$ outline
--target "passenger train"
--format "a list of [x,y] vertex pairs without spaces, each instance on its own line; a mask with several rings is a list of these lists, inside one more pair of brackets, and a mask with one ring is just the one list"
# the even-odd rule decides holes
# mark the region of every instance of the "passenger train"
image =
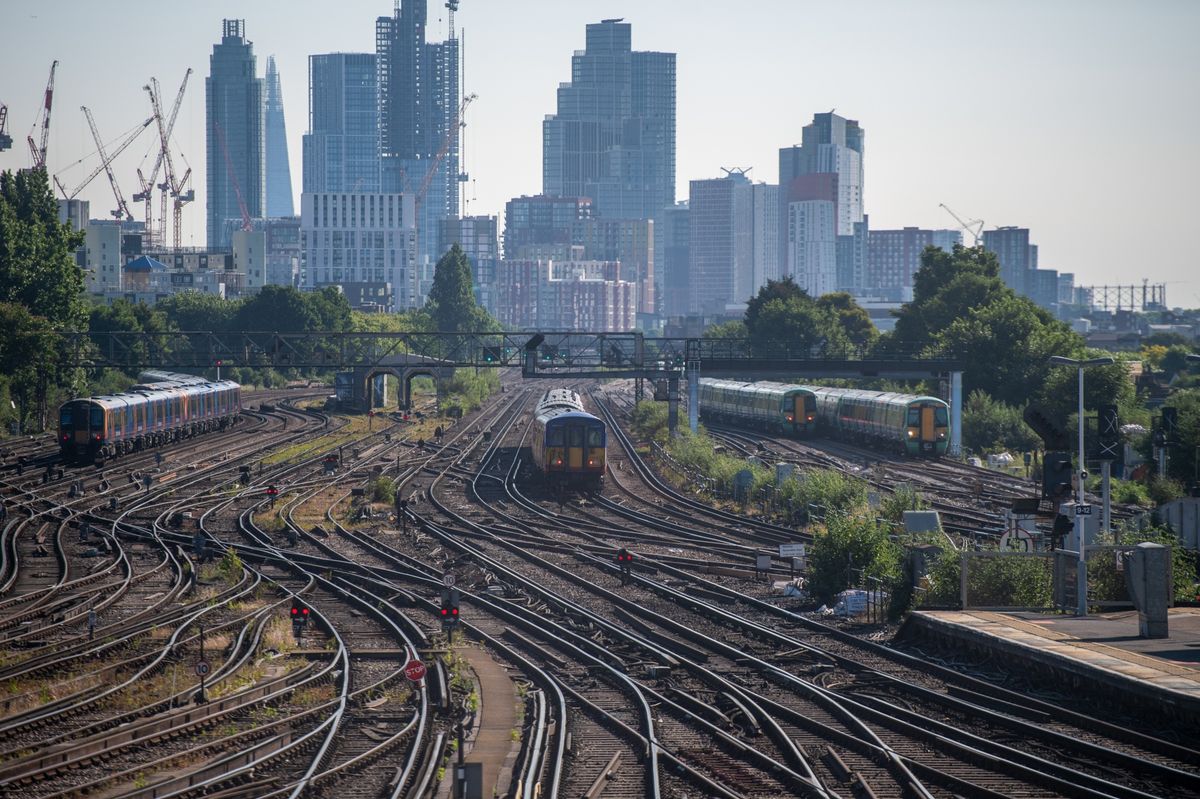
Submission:
[[606,459],[606,427],[602,420],[585,411],[579,395],[570,389],[551,389],[543,395],[533,412],[534,420],[531,436],[531,450],[534,463],[549,483],[556,486],[570,484],[596,488],[602,484]]
[[124,393],[69,400],[60,407],[58,440],[64,461],[79,463],[101,463],[107,459],[180,440],[205,432],[226,428],[237,421],[241,408],[240,384],[229,380],[214,382],[195,376],[148,370],[139,375],[139,383]]
[[751,426],[795,436],[817,433],[839,440],[860,441],[878,449],[914,456],[937,457],[945,454],[949,441],[949,405],[934,397],[885,392],[772,383],[750,383],[702,378],[699,385],[700,413],[705,418]]

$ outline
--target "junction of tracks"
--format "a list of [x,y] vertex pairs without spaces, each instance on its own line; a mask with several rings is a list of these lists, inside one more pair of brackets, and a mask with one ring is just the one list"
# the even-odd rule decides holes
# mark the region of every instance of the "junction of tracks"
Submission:
[[[0,792],[5,796],[415,797],[464,795],[522,797],[1052,797],[1200,796],[1200,716],[1162,692],[1133,695],[1061,662],[1043,676],[1013,655],[992,657],[949,636],[893,639],[887,624],[836,623],[802,610],[774,586],[791,578],[791,564],[773,556],[764,574],[757,556],[806,539],[805,529],[744,515],[678,490],[626,431],[632,385],[577,383],[591,411],[609,423],[609,473],[602,493],[564,497],[543,488],[524,454],[536,384],[513,382],[461,421],[332,415],[320,410],[325,390],[247,394],[245,423],[230,431],[88,468],[57,468],[53,436],[8,444],[0,484],[7,514],[0,535]],[[859,470],[879,489],[924,480],[949,526],[987,531],[997,523],[993,508],[1021,486],[956,464],[871,463],[845,450],[716,430],[730,449]],[[1194,664],[1144,651],[1139,668],[1171,671],[1171,690],[1200,695]],[[627,575],[613,559],[622,547],[635,556]],[[459,610],[456,624],[442,623],[448,603]]]

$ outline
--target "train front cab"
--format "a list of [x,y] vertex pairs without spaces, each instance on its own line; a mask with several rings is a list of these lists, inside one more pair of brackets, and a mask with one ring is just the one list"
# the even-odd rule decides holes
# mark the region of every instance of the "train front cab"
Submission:
[[906,447],[908,454],[916,456],[933,457],[944,455],[948,445],[949,431],[948,410],[944,403],[924,399],[910,403],[907,409],[906,429]]
[[793,436],[798,437],[811,435],[815,431],[817,410],[815,395],[809,390],[796,390],[788,393],[785,397],[785,417],[788,423],[788,428]]
[[549,420],[546,425],[545,440],[545,470],[548,476],[557,482],[582,482],[594,485],[599,483],[604,473],[606,433],[603,422],[591,416],[580,414],[569,414]]

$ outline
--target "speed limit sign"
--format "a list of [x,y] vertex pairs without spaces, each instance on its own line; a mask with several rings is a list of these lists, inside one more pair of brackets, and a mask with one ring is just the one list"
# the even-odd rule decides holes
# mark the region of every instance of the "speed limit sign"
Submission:
[[207,675],[210,670],[210,664],[206,661],[199,661],[195,666],[195,671],[198,676],[203,677]]
[[442,581],[444,586],[448,588],[454,586],[456,582],[455,574],[447,572],[443,576]]

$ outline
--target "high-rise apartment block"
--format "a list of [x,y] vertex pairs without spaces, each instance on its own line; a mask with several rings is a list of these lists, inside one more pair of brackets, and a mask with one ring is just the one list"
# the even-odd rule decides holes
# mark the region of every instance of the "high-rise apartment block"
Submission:
[[506,203],[503,253],[506,260],[524,257],[523,248],[548,245],[570,245],[572,230],[575,222],[592,217],[592,204],[590,198],[559,196],[537,195],[514,198]]
[[333,53],[309,55],[309,128],[303,139],[303,191],[309,193],[332,192],[358,192],[371,193],[381,191],[379,137],[379,104],[376,55],[369,53]]
[[656,264],[661,275],[657,309],[663,316],[672,317],[687,315],[689,308],[690,232],[690,209],[688,201],[682,201],[661,212],[656,229]]
[[210,61],[210,73],[206,81],[207,235],[209,248],[230,248],[225,220],[242,217],[242,205],[251,218],[264,216],[266,184],[264,130],[265,121],[264,80],[256,77],[256,60],[251,42],[245,38],[244,20],[223,20],[223,34],[220,43],[214,45]]
[[591,198],[598,218],[651,219],[674,203],[675,174],[676,66],[674,53],[631,51],[631,25],[615,18],[586,26],[586,49],[573,54],[571,81],[558,86],[557,112],[543,121],[543,192],[548,195]]
[[294,216],[294,207],[283,104],[280,80],[276,66],[274,56],[268,56],[265,82],[266,94],[265,103],[266,216],[273,218]]
[[302,193],[301,237],[305,258],[304,288],[314,289],[329,285],[339,285],[352,304],[377,306],[390,311],[402,311],[423,304],[424,296],[418,273],[414,199],[411,195],[394,193],[336,193]]
[[417,212],[420,255],[426,266],[434,263],[441,254],[438,250],[440,221],[459,216],[459,176],[460,172],[458,111],[460,94],[459,63],[459,43],[452,28],[447,42],[426,43],[427,0],[402,0],[391,17],[377,18],[376,35],[383,191],[417,194],[424,189]]
[[455,244],[459,245],[471,264],[473,287],[477,303],[494,315],[497,307],[497,278],[500,259],[497,216],[466,216],[456,219],[441,220],[439,250],[446,252]]
[[585,259],[595,261],[614,261],[620,264],[618,279],[634,285],[638,295],[637,311],[644,314],[653,314],[655,310],[655,221],[648,219],[611,219],[583,218],[576,221],[571,228],[570,244],[583,246]]
[[690,267],[688,279],[688,313],[718,316],[742,307],[768,279],[777,279],[779,272],[779,193],[778,186],[752,183],[743,170],[728,170],[725,178],[691,181],[689,204],[690,231],[689,235]]
[[[801,145],[781,149],[779,153],[780,202],[790,206],[780,211],[787,222],[787,234],[781,237],[780,256],[786,265],[785,271],[799,279],[802,272],[808,282],[799,285],[813,295],[838,290],[856,291],[863,288],[866,279],[867,229],[863,200],[864,172],[863,161],[865,133],[857,121],[845,119],[831,112],[814,115],[813,122],[804,127]],[[795,214],[789,207],[797,202],[807,204]],[[812,180],[821,176],[819,196],[814,196],[816,185]],[[815,206],[815,202],[832,202],[832,209]],[[804,258],[803,265],[790,259],[794,256]],[[825,220],[832,224],[831,231],[824,228]],[[804,223],[798,227],[795,223],[798,218]]]
[[1000,277],[1007,285],[1019,294],[1028,295],[1030,291],[1029,274],[1038,267],[1036,245],[1030,245],[1030,229],[1011,226],[983,231],[982,242],[984,248],[996,255],[1000,265]]
[[618,278],[620,265],[614,262],[578,260],[524,259],[502,261],[498,287],[499,300],[498,319],[508,329],[527,328],[564,331],[623,332],[634,329],[636,318],[636,285]]
[[868,293],[897,301],[910,301],[914,275],[920,267],[922,254],[926,248],[931,246],[951,252],[955,244],[961,244],[962,236],[959,230],[935,230],[907,227],[897,230],[870,230],[869,235],[866,284]]

